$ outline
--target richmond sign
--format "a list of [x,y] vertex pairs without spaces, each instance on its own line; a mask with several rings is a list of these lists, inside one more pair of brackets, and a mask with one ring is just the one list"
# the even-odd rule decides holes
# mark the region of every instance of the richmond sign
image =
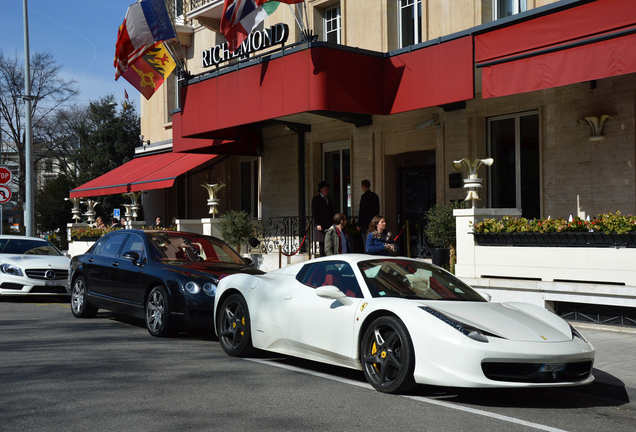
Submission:
[[227,42],[209,49],[201,51],[202,57],[202,67],[208,67],[215,66],[222,62],[232,59],[246,56],[251,53],[257,52],[266,48],[277,45],[282,45],[287,41],[289,34],[289,28],[287,24],[279,23],[267,29],[256,31],[250,34],[236,50],[232,53],[229,52]]

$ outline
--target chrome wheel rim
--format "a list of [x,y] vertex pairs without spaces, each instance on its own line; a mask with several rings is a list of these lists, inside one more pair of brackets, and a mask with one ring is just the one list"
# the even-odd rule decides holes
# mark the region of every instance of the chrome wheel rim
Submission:
[[162,327],[164,319],[165,309],[165,300],[163,296],[160,291],[156,291],[150,294],[147,307],[146,316],[148,327],[151,331],[156,332]]
[[73,286],[71,302],[72,302],[72,310],[77,314],[81,313],[83,309],[85,302],[85,297],[86,291],[83,279],[79,278],[75,282]]

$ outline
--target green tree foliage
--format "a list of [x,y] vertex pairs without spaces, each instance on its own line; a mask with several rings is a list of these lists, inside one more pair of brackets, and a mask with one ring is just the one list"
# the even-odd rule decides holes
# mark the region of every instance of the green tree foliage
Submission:
[[220,217],[219,227],[224,241],[235,248],[240,253],[241,245],[247,243],[250,238],[254,236],[254,227],[251,221],[251,216],[244,211],[235,211],[231,210]]
[[60,238],[66,239],[66,224],[72,222],[72,215],[70,211],[71,204],[63,199],[68,197],[68,192],[71,187],[71,180],[65,175],[60,175],[55,179],[50,181],[40,190],[36,193],[35,206],[35,218],[38,231],[45,232],[49,231],[56,232]]
[[132,104],[118,108],[112,95],[108,95],[97,101],[92,101],[80,117],[79,121],[75,121],[73,127],[79,146],[76,153],[71,158],[79,174],[77,178],[78,183],[82,184],[102,175],[131,160],[134,155],[134,150],[139,142],[140,127],[139,118]]
[[456,245],[456,221],[453,215],[453,209],[463,208],[463,202],[448,202],[434,205],[426,214],[428,224],[425,233],[429,241],[434,245],[441,248],[447,248]]
[[[133,105],[129,103],[117,106],[112,95],[107,95],[99,100],[91,102],[88,107],[74,107],[72,111],[68,116],[68,122],[75,138],[77,147],[70,157],[71,165],[77,174],[73,184],[78,186],[94,179],[124,164],[133,158],[135,147],[139,144],[140,124],[139,117]],[[109,217],[112,213],[113,208],[118,208],[131,201],[120,195],[106,195],[96,197],[100,204],[96,209],[97,213]]]

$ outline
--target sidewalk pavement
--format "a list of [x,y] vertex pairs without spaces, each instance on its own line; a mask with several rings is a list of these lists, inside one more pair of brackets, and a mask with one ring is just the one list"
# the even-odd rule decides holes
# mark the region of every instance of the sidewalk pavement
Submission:
[[588,386],[579,388],[586,393],[634,403],[636,399],[636,328],[629,328],[571,322],[595,348],[596,354],[593,373],[595,377],[595,382]]

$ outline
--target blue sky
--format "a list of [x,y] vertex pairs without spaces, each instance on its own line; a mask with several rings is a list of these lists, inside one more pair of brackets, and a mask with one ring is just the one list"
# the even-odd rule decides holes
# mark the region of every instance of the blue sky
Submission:
[[[115,69],[113,63],[118,27],[123,22],[127,9],[136,0],[64,0],[60,1],[42,0],[28,0],[29,33],[30,53],[50,51],[61,66],[60,76],[66,80],[74,79],[81,92],[75,101],[81,103],[86,103],[111,93],[115,96],[115,100],[119,102],[124,100],[124,88],[128,92],[130,99],[139,107],[139,92],[122,78],[114,80]],[[0,48],[5,56],[12,57],[16,52],[22,60],[24,53],[23,0],[1,0],[3,21],[0,27]]]

